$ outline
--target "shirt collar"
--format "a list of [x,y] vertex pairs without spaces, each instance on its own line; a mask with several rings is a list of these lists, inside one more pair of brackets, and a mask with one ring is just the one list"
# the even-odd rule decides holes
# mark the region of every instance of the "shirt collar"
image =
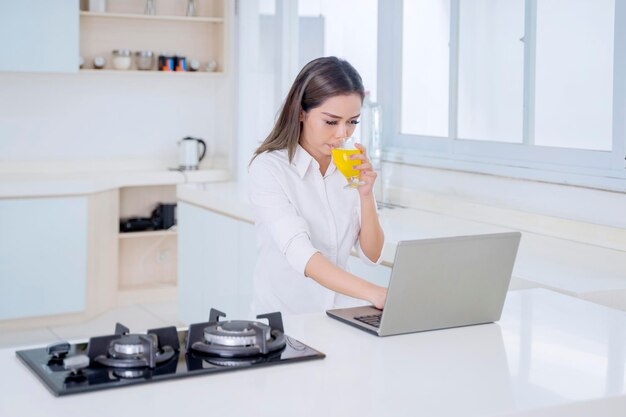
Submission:
[[313,158],[307,151],[298,144],[295,151],[294,157],[292,163],[295,167],[297,171],[300,178],[303,178],[312,162]]
[[[315,169],[319,169],[319,165],[311,155],[298,143],[292,163],[296,168],[297,172],[301,179],[304,178],[309,166],[313,165]],[[332,174],[336,169],[334,162],[331,158],[331,161],[324,176],[326,177]]]

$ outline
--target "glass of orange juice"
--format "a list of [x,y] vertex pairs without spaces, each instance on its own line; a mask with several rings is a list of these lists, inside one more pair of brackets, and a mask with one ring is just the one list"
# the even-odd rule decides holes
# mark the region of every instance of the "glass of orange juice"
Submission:
[[354,166],[361,164],[361,161],[357,159],[350,159],[350,155],[361,153],[359,149],[355,147],[355,139],[350,137],[345,139],[337,146],[332,149],[332,158],[337,168],[344,176],[349,183],[343,188],[348,189],[352,189],[364,184],[359,178],[360,170],[354,169]]

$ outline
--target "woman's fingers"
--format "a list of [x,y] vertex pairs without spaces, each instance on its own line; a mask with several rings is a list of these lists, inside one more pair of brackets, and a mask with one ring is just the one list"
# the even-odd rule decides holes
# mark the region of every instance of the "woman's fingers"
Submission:
[[353,160],[363,160],[363,161],[367,160],[367,158],[365,154],[361,153],[350,154],[349,158]]
[[375,181],[377,177],[377,173],[373,170],[373,166],[367,157],[366,148],[360,144],[356,143],[355,146],[361,152],[352,154],[348,157],[356,163],[353,168],[360,171],[360,179],[366,183],[358,187],[362,193],[371,190],[372,185]]
[[358,154],[354,154],[350,155],[350,159],[356,161],[361,161],[362,163],[358,165],[354,165],[353,168],[359,170],[365,171],[368,170],[372,170],[372,166],[366,155],[364,153],[360,153]]
[[353,168],[357,170],[366,171],[371,171],[373,168],[370,162],[369,161],[367,162],[362,164],[356,165]]

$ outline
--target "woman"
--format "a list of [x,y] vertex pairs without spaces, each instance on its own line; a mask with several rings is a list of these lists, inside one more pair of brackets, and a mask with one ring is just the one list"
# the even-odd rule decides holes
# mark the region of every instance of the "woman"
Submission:
[[341,140],[351,136],[357,126],[365,91],[359,73],[347,62],[334,57],[323,57],[310,62],[301,70],[289,92],[273,130],[256,151],[250,165],[249,197],[254,210],[259,256],[254,275],[253,314],[275,311],[291,314],[323,311],[329,308],[354,305],[357,298],[383,309],[386,297],[386,288],[375,285],[346,271],[351,249],[355,246],[360,257],[371,265],[380,262],[384,236],[378,218],[375,200],[372,190],[376,175],[362,146],[357,145],[361,153],[353,156],[362,183],[356,191],[343,189],[346,180],[332,162],[331,151]]

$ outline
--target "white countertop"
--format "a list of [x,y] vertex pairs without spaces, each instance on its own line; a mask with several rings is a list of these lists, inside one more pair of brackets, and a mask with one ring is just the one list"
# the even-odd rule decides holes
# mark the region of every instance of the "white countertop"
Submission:
[[116,188],[131,186],[162,185],[171,185],[192,182],[226,181],[230,176],[229,171],[222,169],[212,169],[192,171],[185,171],[164,169],[133,170],[125,169],[110,170],[106,169],[88,172],[74,171],[39,173],[0,173],[0,198],[46,197],[90,194]]
[[284,316],[285,333],[327,354],[326,359],[173,380],[55,398],[17,358],[13,349],[0,350],[0,415],[67,417],[72,416],[110,416],[124,409],[127,415],[174,416],[184,411],[193,415],[248,416],[446,416],[622,416],[625,406],[626,313],[542,289],[510,291],[499,323],[379,338],[322,315]]
[[[578,296],[588,296],[592,299],[599,294],[608,298],[617,296],[616,290],[626,294],[626,252],[610,249],[529,232],[522,231],[523,235],[513,273],[512,288],[522,288],[530,286],[539,286]],[[513,230],[502,227],[423,210],[403,208],[385,209],[380,210],[380,220],[385,233],[386,242],[383,251],[383,265],[392,266],[397,242],[403,240],[472,234],[490,233]],[[253,217],[244,186],[235,182],[202,183],[177,186],[177,196],[179,200],[205,208],[253,224]]]

